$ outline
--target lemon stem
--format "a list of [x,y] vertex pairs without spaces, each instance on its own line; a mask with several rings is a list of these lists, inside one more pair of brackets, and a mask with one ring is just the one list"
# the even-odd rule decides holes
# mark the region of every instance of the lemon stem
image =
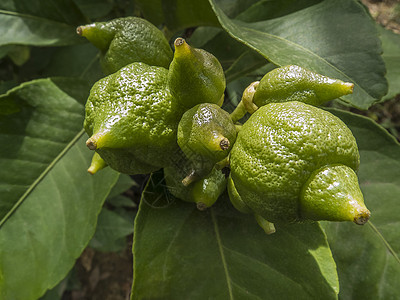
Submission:
[[276,231],[274,224],[266,220],[262,217],[259,215],[255,214],[255,218],[260,227],[265,231],[265,233],[269,235],[275,233]]
[[235,123],[245,116],[245,115],[247,112],[247,111],[244,105],[242,100],[241,100],[235,109],[230,115],[231,118],[234,123]]
[[215,164],[215,168],[218,170],[222,170],[225,167],[229,166],[230,161],[229,160],[229,154],[228,156],[224,158],[224,159],[220,161]]
[[193,170],[182,180],[182,184],[185,186],[188,186],[195,181],[199,179],[199,177],[197,173],[196,174],[195,170]]
[[252,83],[244,90],[241,100],[235,109],[230,115],[234,123],[244,117],[247,112],[251,114],[255,112],[258,108],[253,102],[253,97],[256,90],[259,84],[259,81],[256,81]]

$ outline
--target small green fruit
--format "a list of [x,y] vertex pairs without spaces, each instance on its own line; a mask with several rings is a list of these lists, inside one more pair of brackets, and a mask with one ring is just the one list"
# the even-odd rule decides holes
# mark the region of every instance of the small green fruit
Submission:
[[179,152],[179,148],[176,141],[177,128],[179,120],[183,112],[173,100],[166,86],[168,72],[165,68],[151,66],[141,63],[133,63],[123,68],[119,71],[100,80],[93,86],[86,104],[86,113],[84,127],[90,137],[87,142],[89,149],[96,150],[99,154],[110,167],[120,172],[130,174],[137,174],[150,173],[168,165],[174,153]]
[[337,79],[333,79],[305,69],[295,65],[290,65],[283,67],[277,68],[271,71],[264,76],[259,83],[253,97],[253,102],[259,107],[271,103],[293,101],[297,101],[313,105],[318,106],[327,101],[352,93],[354,84],[341,81]]
[[92,24],[81,26],[77,28],[77,33],[85,37],[94,45],[101,50],[101,64],[105,74],[110,74],[115,72],[133,62],[141,62],[153,66],[159,66],[168,69],[173,57],[173,52],[168,42],[161,31],[149,22],[143,19],[135,17],[126,17],[112,20],[108,22],[97,22]]
[[215,104],[205,103],[195,106],[184,113],[179,123],[177,136],[178,144],[188,159],[192,161],[199,176],[203,176],[209,173],[215,164],[227,157],[236,139],[236,129],[228,113]]
[[228,186],[230,198],[235,207],[242,212],[253,212],[259,220],[267,220],[271,222],[299,222],[307,220],[353,221],[358,224],[364,224],[368,219],[370,214],[364,203],[355,173],[359,165],[359,155],[356,141],[348,127],[338,118],[328,112],[310,105],[295,101],[282,103],[273,103],[260,107],[248,120],[239,131],[236,142],[230,154],[231,178]]
[[169,69],[168,80],[168,85],[172,94],[182,106],[188,109],[200,103],[212,103],[222,105],[225,87],[225,78],[223,70],[219,62],[216,57],[204,50],[193,48],[186,43],[184,39],[179,38],[174,41],[175,49],[174,57]]
[[187,174],[193,167],[189,161],[184,160],[178,165],[164,168],[164,173],[166,182],[168,189],[173,196],[181,200],[188,202],[194,202],[199,210],[203,210],[213,205],[219,197],[226,189],[227,180],[222,171],[215,168],[208,174],[187,186],[185,186],[182,182]]

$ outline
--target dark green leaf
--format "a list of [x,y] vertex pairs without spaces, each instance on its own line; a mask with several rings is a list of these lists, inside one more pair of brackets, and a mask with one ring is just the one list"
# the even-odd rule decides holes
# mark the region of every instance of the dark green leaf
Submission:
[[296,64],[325,75],[355,83],[354,94],[342,98],[344,100],[359,108],[365,109],[384,95],[387,90],[387,83],[384,77],[385,69],[381,56],[382,52],[374,23],[363,7],[355,1],[349,0],[321,1],[287,1],[280,11],[273,10],[279,1],[261,1],[238,16],[241,20],[228,18],[215,0],[209,0],[223,28],[233,37],[261,54],[273,63],[280,66],[291,64]]
[[123,174],[122,173],[118,181],[111,191],[109,197],[109,199],[116,197],[120,195],[129,189],[133,186],[137,186],[136,182],[132,180],[132,179],[129,175]]
[[199,27],[188,41],[196,47],[204,49],[216,56],[221,64],[225,72],[226,80],[228,83],[257,69],[269,62],[264,57],[231,37],[224,31],[218,28],[206,27]]
[[114,5],[113,1],[111,0],[74,0],[74,1],[82,12],[86,16],[91,19],[93,19],[105,16],[111,11]]
[[[6,223],[9,214],[14,210],[17,205],[23,201],[64,154],[83,134],[82,128],[84,105],[64,91],[53,81],[49,79],[41,79],[25,83],[11,90],[6,94],[2,96],[0,101],[13,101],[19,106],[20,111],[11,115],[0,117],[0,160],[2,167],[0,171],[0,192],[2,196],[0,202],[0,224]],[[66,82],[70,85],[74,84],[74,90],[87,95],[89,88],[84,82],[74,79],[58,79],[60,85]]]
[[349,126],[356,138],[358,143],[361,157],[361,163],[359,173],[360,184],[365,198],[365,202],[371,213],[371,221],[362,227],[358,227],[351,224],[330,223],[325,226],[334,257],[338,265],[338,270],[341,289],[340,295],[342,299],[362,298],[367,299],[400,299],[400,293],[399,285],[400,279],[400,222],[399,218],[400,210],[399,200],[400,188],[400,145],[382,128],[369,119],[348,113],[332,111],[337,115]]
[[[84,249],[95,231],[97,216],[107,195],[118,177],[118,173],[110,169],[104,170],[93,176],[85,172],[92,154],[85,146],[85,136],[78,134],[74,142],[65,147],[64,151],[44,174],[39,181],[34,184],[24,200],[2,226],[0,232],[0,299],[36,299],[42,295],[64,278]],[[19,166],[15,166],[15,171],[21,170]],[[18,174],[13,176],[17,179]]]
[[381,35],[382,44],[383,50],[383,58],[385,62],[387,70],[386,78],[387,78],[389,85],[389,90],[387,94],[384,98],[384,100],[388,100],[400,93],[400,35],[396,34],[391,31],[387,30],[380,26],[379,25],[378,29]]
[[45,68],[41,72],[43,76],[51,77],[58,76],[78,77],[84,79],[92,84],[104,76],[99,63],[100,52],[92,45],[88,43],[81,45],[76,45],[59,48],[54,52]]
[[98,219],[98,223],[97,227],[96,232],[93,238],[90,242],[90,246],[95,249],[99,251],[109,252],[116,251],[120,251],[124,249],[126,245],[126,236],[133,233],[133,218],[131,223],[118,214],[114,212],[107,209],[103,209],[100,214]]
[[314,298],[335,299],[338,288],[335,264],[333,260],[325,237],[317,223],[285,226],[277,226],[277,233],[267,236],[257,224],[253,217],[239,213],[223,197],[215,206],[204,212],[198,211],[193,204],[176,200],[167,195],[161,177],[154,174],[143,194],[138,215],[135,222],[134,243],[134,281],[131,299],[310,299]]
[[16,44],[42,46],[68,45],[85,41],[76,35],[75,28],[79,25],[88,22],[77,8],[72,0],[57,1],[45,0],[40,1],[22,0],[18,1],[8,0],[1,0],[0,5],[0,45]]
[[185,28],[197,26],[219,26],[218,20],[212,10],[210,5],[207,0],[188,1],[184,0],[172,0],[168,1],[164,0],[137,0],[138,4],[145,18],[157,26],[162,24],[166,26],[168,31],[172,33]]

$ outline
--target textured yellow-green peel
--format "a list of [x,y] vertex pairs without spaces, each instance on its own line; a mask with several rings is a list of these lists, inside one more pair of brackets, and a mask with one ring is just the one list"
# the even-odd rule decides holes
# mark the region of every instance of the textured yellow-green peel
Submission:
[[201,103],[213,103],[220,106],[223,99],[226,84],[223,69],[217,58],[207,51],[189,46],[183,38],[177,38],[174,43],[175,48],[174,57],[169,67],[168,82],[168,86],[172,94],[178,103],[183,107],[189,109]]
[[254,95],[253,102],[259,107],[270,103],[274,103],[292,101],[298,101],[316,106],[318,106],[330,100],[353,93],[354,84],[325,76],[311,71],[295,65],[290,65],[274,69],[266,74],[261,80]]
[[365,206],[362,193],[359,187],[357,176],[352,169],[344,165],[328,165],[314,172],[305,184],[301,193],[300,206],[300,213],[303,218],[314,220],[343,221],[352,221],[357,224],[362,225],[366,223],[370,216],[370,212]]
[[107,163],[103,160],[97,152],[95,152],[92,158],[91,164],[87,171],[92,175],[96,173],[102,169],[106,167],[107,167]]

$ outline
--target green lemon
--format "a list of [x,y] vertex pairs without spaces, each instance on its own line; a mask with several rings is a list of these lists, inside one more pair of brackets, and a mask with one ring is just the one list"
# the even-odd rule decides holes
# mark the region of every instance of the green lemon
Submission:
[[222,105],[225,87],[225,78],[223,70],[217,58],[203,49],[199,49],[193,48],[186,43],[184,39],[179,38],[174,41],[175,48],[174,57],[169,69],[168,84],[172,94],[182,106],[188,109],[200,103],[212,103]]
[[84,128],[90,137],[86,143],[89,148],[96,151],[107,164],[112,168],[123,173],[134,174],[153,172],[167,165],[174,153],[179,151],[176,139],[178,123],[183,112],[175,103],[166,86],[166,81],[169,71],[161,67],[148,66],[142,63],[133,63],[123,68],[117,72],[98,81],[92,88],[86,106]]
[[239,131],[236,142],[230,154],[231,178],[228,186],[231,201],[239,211],[255,213],[260,222],[260,218],[272,222],[297,222],[307,220],[353,221],[358,224],[364,224],[368,219],[370,214],[365,206],[355,173],[359,165],[359,154],[355,138],[344,123],[330,113],[310,105],[295,101],[282,103],[273,103],[260,107],[248,120]]
[[108,22],[98,22],[91,24],[78,27],[77,32],[89,40],[94,45],[101,50],[101,64],[105,74],[110,74],[133,62],[142,62],[149,65],[163,67],[167,69],[172,61],[173,53],[171,47],[161,31],[149,22],[143,19],[135,17],[126,17],[112,20]]
[[271,103],[293,101],[298,101],[313,105],[318,106],[327,101],[352,93],[354,84],[335,79],[330,78],[295,65],[289,65],[272,70],[263,77],[259,83],[253,97],[253,102],[259,107]]
[[181,200],[188,202],[194,202],[199,210],[203,210],[213,205],[219,197],[226,189],[227,180],[226,177],[221,170],[214,168],[207,174],[201,178],[187,186],[182,183],[187,174],[193,167],[190,161],[184,159],[177,165],[171,166],[164,168],[164,175],[168,189],[172,195]]
[[209,103],[203,103],[196,106],[185,112],[179,122],[177,136],[178,144],[188,159],[194,162],[196,170],[201,176],[205,174],[201,172],[209,173],[213,166],[218,162],[227,157],[236,139],[236,128],[230,116],[225,110],[221,109],[218,105]]

